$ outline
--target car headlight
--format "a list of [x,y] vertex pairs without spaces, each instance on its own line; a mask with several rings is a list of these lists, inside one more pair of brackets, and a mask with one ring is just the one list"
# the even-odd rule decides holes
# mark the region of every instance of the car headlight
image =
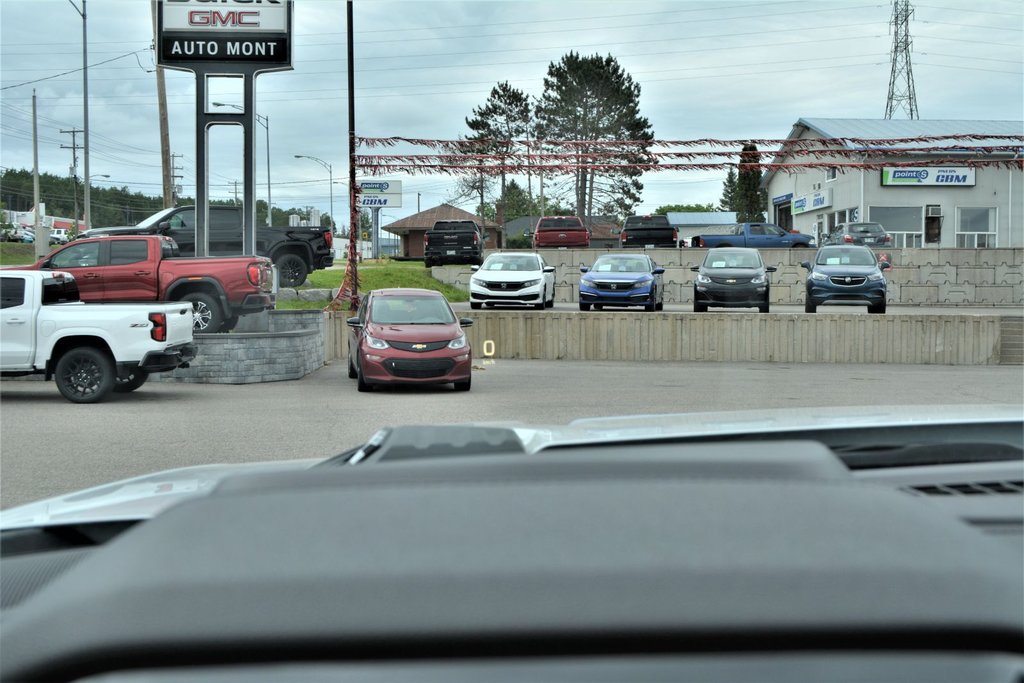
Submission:
[[593,288],[595,287],[595,282],[591,279],[584,277],[579,281],[581,285]]
[[521,285],[523,288],[537,285],[542,281],[539,279],[524,281]]
[[466,347],[467,343],[465,335],[463,334],[449,342],[448,347],[450,349],[461,349]]
[[873,273],[868,276],[868,280],[876,282],[884,279],[883,273]]
[[367,335],[366,338],[366,342],[369,347],[375,349],[385,349],[389,348],[389,344],[384,340],[380,339]]
[[708,284],[712,282],[710,277],[703,273],[698,273],[695,281],[699,284]]
[[647,288],[652,284],[653,280],[652,278],[646,278],[632,283],[632,289],[636,289]]
[[810,276],[812,280],[820,281],[824,281],[828,279],[824,273],[813,271]]
[[758,275],[752,278],[751,283],[754,284],[765,284],[767,281],[767,276],[762,274],[763,275]]

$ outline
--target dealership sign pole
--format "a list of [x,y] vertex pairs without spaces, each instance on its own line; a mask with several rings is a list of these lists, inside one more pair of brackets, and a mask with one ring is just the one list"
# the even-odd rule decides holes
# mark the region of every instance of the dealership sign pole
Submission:
[[[293,0],[226,0],[214,3],[202,0],[157,0],[157,64],[164,67],[193,72],[196,77],[196,256],[209,255],[209,171],[208,144],[210,128],[217,125],[240,125],[243,130],[243,181],[245,201],[243,215],[243,254],[255,255],[255,78],[262,73],[291,70]],[[241,79],[242,103],[240,112],[220,112],[212,100],[224,96],[217,89],[224,79]]]

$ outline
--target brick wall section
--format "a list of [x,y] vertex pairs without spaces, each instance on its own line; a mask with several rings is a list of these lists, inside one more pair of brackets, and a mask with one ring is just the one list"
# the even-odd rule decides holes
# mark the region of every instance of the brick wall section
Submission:
[[245,384],[299,379],[315,371],[324,365],[326,344],[325,339],[326,326],[324,313],[319,310],[270,311],[267,331],[220,334],[196,334],[197,355],[188,368],[152,375],[149,381],[160,381],[194,383]]
[[[990,305],[1024,304],[1024,248],[1008,249],[924,249],[884,250],[894,267],[886,272],[889,288],[888,302],[893,304]],[[779,270],[772,275],[772,303],[803,303],[806,272],[800,265],[801,261],[813,259],[815,251],[807,249],[765,249],[760,251],[767,265],[775,265]],[[666,303],[691,303],[694,275],[689,268],[702,262],[707,249],[655,249],[648,252],[659,266],[664,267],[665,299]],[[560,302],[577,302],[579,265],[591,265],[599,255],[619,250],[585,250],[544,250],[540,252],[548,263],[555,266],[556,300]],[[451,265],[432,268],[435,278],[468,291],[471,272],[468,266]]]

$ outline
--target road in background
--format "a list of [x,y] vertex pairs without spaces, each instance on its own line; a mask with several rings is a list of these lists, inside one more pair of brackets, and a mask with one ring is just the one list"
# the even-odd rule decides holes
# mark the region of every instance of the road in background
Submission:
[[0,383],[0,506],[7,507],[131,476],[188,465],[327,457],[362,443],[379,428],[386,425],[513,421],[540,424],[563,424],[577,418],[592,416],[799,407],[820,405],[1009,404],[1024,406],[1024,368],[1019,366],[839,365],[744,363],[656,363],[499,360],[490,365],[478,360],[471,393],[456,393],[450,387],[386,389],[359,395],[343,363],[335,363],[301,380],[240,386],[151,382],[132,394],[116,394],[110,401],[90,406],[66,403],[52,382],[7,380]]

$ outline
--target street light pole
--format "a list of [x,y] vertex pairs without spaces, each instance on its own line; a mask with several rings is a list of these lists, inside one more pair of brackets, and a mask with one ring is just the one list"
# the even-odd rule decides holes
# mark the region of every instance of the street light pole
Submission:
[[[254,117],[257,122],[265,128],[266,138],[266,155],[267,177],[267,209],[266,224],[268,227],[272,225],[272,211],[270,157],[269,117],[254,112]],[[212,102],[213,106],[217,106],[230,107],[244,112],[243,106],[233,104],[218,102]]]
[[86,229],[91,228],[91,210],[89,184],[88,182],[90,158],[89,145],[89,109],[88,76],[87,35],[87,15],[86,0],[81,0],[82,6],[80,10],[73,1],[69,0],[69,2],[82,18],[83,50],[83,123],[84,140],[83,144],[84,160],[84,175],[86,179],[84,194],[84,220]]
[[335,231],[335,219],[333,207],[333,172],[331,164],[323,160],[316,157],[305,155],[293,155],[297,158],[303,158],[311,160],[319,164],[327,169],[329,173],[330,189],[330,218],[332,233],[333,235]]

